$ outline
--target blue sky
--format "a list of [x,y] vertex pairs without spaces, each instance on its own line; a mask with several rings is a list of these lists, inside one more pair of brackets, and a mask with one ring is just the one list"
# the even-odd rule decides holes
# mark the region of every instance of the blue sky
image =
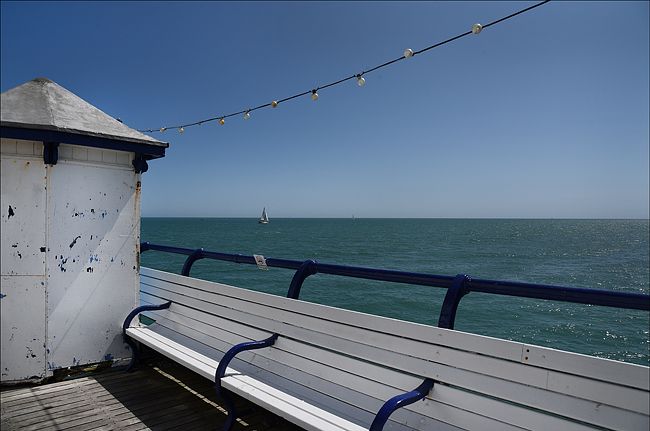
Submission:
[[[316,103],[307,96],[253,113],[251,119],[229,118],[223,127],[215,122],[187,129],[183,135],[171,130],[154,136],[172,143],[164,159],[153,161],[143,179],[143,216],[258,216],[264,205],[272,217],[435,217],[649,218],[649,2],[553,2],[503,23],[367,75],[364,88],[351,81],[322,91]],[[400,56],[406,47],[417,50],[470,29],[474,22],[486,23],[531,5],[535,2],[78,2],[1,2],[1,88],[2,92],[40,75],[48,77],[135,129],[155,128],[231,113],[316,87]]]

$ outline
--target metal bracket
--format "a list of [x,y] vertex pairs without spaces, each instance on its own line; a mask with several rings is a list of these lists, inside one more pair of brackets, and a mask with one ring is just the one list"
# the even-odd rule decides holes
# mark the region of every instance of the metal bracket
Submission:
[[158,305],[146,305],[138,307],[131,311],[127,316],[122,326],[122,333],[124,342],[128,344],[131,348],[132,352],[131,360],[125,371],[130,372],[137,361],[139,354],[138,347],[134,340],[127,336],[126,331],[130,326],[132,320],[140,313],[144,311],[152,311],[165,309],[169,308],[172,302],[168,300],[168,302]]
[[136,174],[140,173],[144,173],[148,171],[148,166],[146,158],[141,154],[136,154],[132,162]]
[[59,142],[44,142],[43,155],[44,165],[56,165],[58,161],[58,150]]
[[394,411],[400,408],[411,404],[424,398],[432,389],[434,385],[434,380],[427,378],[415,389],[410,392],[396,396],[386,401],[375,417],[368,431],[382,431],[385,424]]
[[227,351],[219,363],[215,373],[215,389],[218,395],[223,399],[228,413],[226,421],[223,428],[224,431],[229,431],[234,423],[235,422],[236,412],[234,402],[227,391],[224,391],[221,385],[221,380],[224,376],[227,368],[232,359],[239,353],[243,351],[252,350],[268,347],[274,344],[278,337],[278,334],[273,334],[272,336],[266,339],[259,341],[248,342],[237,344]]
[[453,329],[455,320],[456,313],[459,303],[463,296],[470,292],[469,286],[466,284],[471,281],[471,277],[464,274],[458,274],[454,279],[451,286],[448,290],[445,296],[441,310],[439,319],[438,326],[442,328]]
[[181,275],[185,276],[189,276],[191,268],[194,262],[204,257],[203,254],[204,250],[205,249],[201,248],[196,250],[190,255],[188,257],[184,263],[181,273]]
[[305,260],[301,265],[294,275],[291,281],[289,289],[287,294],[287,298],[298,299],[299,297],[301,288],[304,281],[308,276],[318,273],[317,262],[313,260]]

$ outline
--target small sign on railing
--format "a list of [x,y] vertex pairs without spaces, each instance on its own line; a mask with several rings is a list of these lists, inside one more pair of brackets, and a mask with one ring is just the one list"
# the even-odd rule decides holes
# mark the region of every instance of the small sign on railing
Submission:
[[257,267],[262,270],[267,270],[269,269],[266,263],[266,261],[263,255],[256,255],[254,254],[253,256],[255,260]]

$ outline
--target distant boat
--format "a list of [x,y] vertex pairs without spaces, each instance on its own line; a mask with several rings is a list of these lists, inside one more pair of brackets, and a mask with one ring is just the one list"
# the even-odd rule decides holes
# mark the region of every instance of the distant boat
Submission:
[[260,220],[259,218],[258,223],[263,224],[267,224],[269,223],[269,219],[265,208],[264,208],[261,215]]

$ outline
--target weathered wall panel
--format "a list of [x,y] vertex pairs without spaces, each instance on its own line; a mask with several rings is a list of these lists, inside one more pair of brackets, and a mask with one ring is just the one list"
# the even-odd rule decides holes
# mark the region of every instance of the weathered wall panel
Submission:
[[[5,145],[3,141],[3,150],[0,162],[1,189],[0,218],[1,243],[0,247],[1,275],[45,275],[46,240],[45,221],[46,204],[45,179],[45,167],[41,159],[33,154],[5,153]],[[16,150],[15,141],[8,144],[8,150]],[[28,148],[33,151],[33,146],[29,142]],[[19,148],[26,150],[24,142]]]
[[0,381],[13,381],[44,378],[46,374],[45,336],[46,332],[45,312],[46,294],[45,276],[46,272],[46,170],[39,152],[43,145],[35,142],[3,139],[0,161],[0,260],[1,271],[0,292],[0,346]]
[[[74,147],[69,159],[67,151],[61,152],[59,163],[48,174],[48,224],[50,252],[48,256],[48,300],[47,305],[48,327],[48,367],[52,369],[130,356],[121,339],[121,325],[125,316],[137,303],[138,276],[137,249],[139,242],[139,202],[138,177],[128,163],[109,165],[102,162],[103,156],[92,152],[92,162],[79,162],[89,159],[87,149]],[[130,158],[116,155],[114,160],[130,161]]]
[[2,346],[0,356],[1,368],[0,373],[1,381],[14,381],[30,379],[40,379],[46,376],[45,313],[46,293],[45,276],[2,276],[1,281],[0,293],[2,297],[0,301],[1,339]]
[[2,139],[2,195],[0,211],[2,273],[0,303],[2,321],[1,342],[2,382],[44,378],[51,375],[54,369],[131,356],[121,338],[121,325],[125,317],[138,303],[138,250],[140,226],[140,176],[133,172],[132,153],[60,144],[58,164],[46,167],[42,161],[43,144],[38,142]]

